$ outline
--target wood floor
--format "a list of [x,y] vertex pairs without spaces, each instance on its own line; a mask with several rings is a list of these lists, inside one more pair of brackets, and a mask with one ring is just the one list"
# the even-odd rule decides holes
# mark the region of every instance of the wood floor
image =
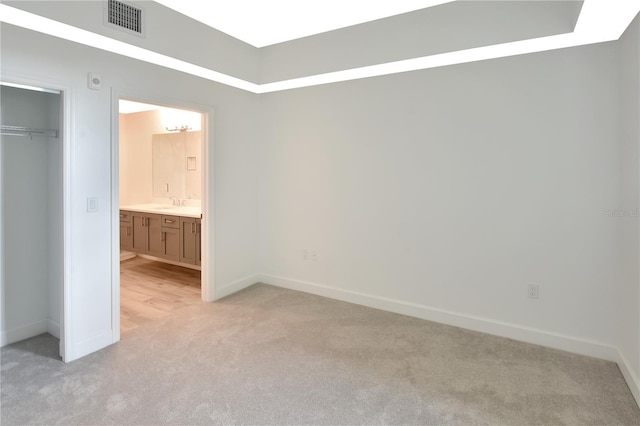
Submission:
[[121,334],[123,335],[142,324],[165,317],[176,310],[186,306],[201,302],[201,276],[199,271],[136,257],[132,259],[121,262],[120,302],[121,306]]

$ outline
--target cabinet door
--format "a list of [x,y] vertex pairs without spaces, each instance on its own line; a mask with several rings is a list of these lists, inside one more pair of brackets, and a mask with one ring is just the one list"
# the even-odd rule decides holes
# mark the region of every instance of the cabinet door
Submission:
[[162,236],[164,245],[163,250],[163,258],[174,261],[179,262],[180,260],[180,229],[176,228],[166,228],[166,227],[162,229]]
[[120,210],[119,214],[120,222],[127,222],[127,223],[131,222],[131,212],[127,211]]
[[180,217],[180,262],[196,265],[196,252],[195,248],[196,236],[196,225],[195,218],[190,218]]
[[133,237],[132,224],[127,222],[120,222],[120,250],[131,251],[133,246]]
[[131,217],[133,225],[132,229],[133,231],[132,241],[132,245],[131,250],[138,253],[146,253],[147,238],[146,217],[144,214],[132,213]]
[[201,219],[196,219],[196,240],[195,242],[196,246],[195,245],[196,256],[195,254],[196,265],[200,266],[201,264]]
[[147,237],[146,254],[158,257],[162,257],[164,252],[164,242],[162,239],[162,226],[161,215],[151,214],[146,214],[146,225]]

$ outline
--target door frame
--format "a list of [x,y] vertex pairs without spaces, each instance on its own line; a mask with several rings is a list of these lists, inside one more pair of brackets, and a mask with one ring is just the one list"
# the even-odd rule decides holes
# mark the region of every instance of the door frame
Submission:
[[201,201],[202,209],[201,248],[202,252],[201,277],[201,297],[204,302],[213,302],[215,292],[215,236],[210,230],[215,229],[214,154],[214,117],[215,111],[213,107],[196,103],[159,96],[155,93],[143,93],[139,91],[112,87],[111,92],[111,232],[111,251],[112,255],[111,270],[112,324],[112,339],[113,343],[120,341],[120,295],[119,192],[119,102],[121,98],[129,100],[197,112],[202,115],[201,131],[203,135],[202,140],[202,154]]
[[[61,181],[62,199],[62,240],[60,244],[62,255],[62,273],[60,278],[61,284],[61,297],[59,333],[59,353],[62,361],[67,362],[76,359],[73,350],[74,334],[72,316],[73,310],[72,261],[73,263],[72,248],[73,211],[72,204],[72,184],[74,180],[72,151],[73,143],[72,125],[74,92],[71,85],[60,81],[6,73],[0,73],[0,81],[15,84],[58,91],[60,95],[60,125],[59,134],[62,165]],[[2,232],[0,226],[0,238]]]

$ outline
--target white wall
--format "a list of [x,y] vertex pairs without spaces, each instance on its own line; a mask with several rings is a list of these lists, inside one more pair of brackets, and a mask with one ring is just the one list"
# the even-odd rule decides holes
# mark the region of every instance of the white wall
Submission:
[[[83,0],[32,0],[28,1],[3,0],[3,4],[20,9],[118,40],[167,55],[249,81],[257,81],[258,71],[258,56],[256,48],[215,29],[209,27],[152,1],[142,0],[131,2],[136,6],[144,9],[145,15],[144,23],[145,35],[141,37],[104,24],[104,6],[107,1]],[[203,54],[203,52],[212,52],[212,54]]]
[[[57,154],[60,147],[60,139],[37,137],[12,136],[2,135],[2,142],[2,245],[2,311],[0,317],[0,344],[4,345],[48,331],[55,335],[59,334],[61,293],[61,269],[62,261],[60,240],[56,239],[62,220],[62,207],[58,197],[61,190],[61,165]],[[59,129],[60,95],[1,86],[2,124],[43,129]]]
[[621,270],[621,285],[620,298],[616,311],[619,317],[617,338],[620,351],[627,365],[620,367],[628,381],[635,381],[635,388],[630,383],[630,388],[635,391],[636,399],[640,401],[640,311],[640,278],[639,267],[640,257],[639,242],[640,230],[638,213],[640,209],[640,174],[639,170],[640,118],[640,41],[639,19],[636,17],[619,42],[620,54],[620,94],[622,102],[620,111],[621,115],[621,160],[622,198],[618,208],[620,216],[613,217],[619,227]]
[[[253,125],[257,103],[253,95],[176,72],[3,24],[1,29],[2,73],[7,76],[20,76],[47,81],[55,81],[72,88],[72,125],[71,212],[71,275],[68,282],[73,307],[70,313],[72,352],[67,357],[73,359],[112,343],[111,316],[111,128],[111,87],[116,88],[146,100],[164,103],[199,105],[215,109],[215,126],[211,135],[215,143],[215,186],[209,196],[215,199],[215,283],[219,289],[248,280],[255,273],[256,197],[256,130]],[[87,75],[89,71],[100,73],[103,79],[102,91],[86,89]],[[86,213],[86,197],[98,197],[100,209],[97,213]]]
[[135,113],[119,115],[120,123],[119,131],[120,143],[119,149],[120,157],[120,205],[127,205],[153,202],[152,191],[152,135],[164,132],[159,111],[146,111]]
[[[260,266],[265,281],[415,315],[600,356],[613,357],[617,324],[619,263],[616,222],[604,213],[620,204],[619,173],[621,155],[616,144],[619,108],[616,45],[609,43],[262,95],[261,104],[264,126],[259,196]],[[526,298],[526,285],[539,284],[540,300]],[[318,250],[319,261],[303,260],[303,248]]]
[[[171,203],[167,197],[153,197],[153,154],[152,143],[154,134],[167,134],[160,110],[154,110],[134,113],[119,114],[119,138],[120,195],[120,206],[144,203]],[[202,155],[202,132],[197,132],[198,138],[191,131],[189,143],[185,143],[186,155],[198,157],[196,171],[185,171],[185,192],[176,193],[175,197],[184,198],[185,205],[199,207],[201,206]]]
[[[62,324],[62,305],[64,268],[63,203],[63,162],[62,141],[60,137],[60,124],[55,126],[59,130],[59,137],[55,142],[48,145],[48,206],[49,210],[47,227],[49,247],[48,256],[49,261],[48,272],[49,289],[48,294],[48,318],[47,331],[54,336],[59,338]],[[61,100],[59,95],[51,99],[49,107],[57,122],[61,123],[61,116],[60,112]]]
[[582,3],[575,1],[482,1],[474,0],[453,2],[298,39],[269,46],[259,49],[260,82],[265,83],[365,66],[514,41],[541,37],[573,31]]

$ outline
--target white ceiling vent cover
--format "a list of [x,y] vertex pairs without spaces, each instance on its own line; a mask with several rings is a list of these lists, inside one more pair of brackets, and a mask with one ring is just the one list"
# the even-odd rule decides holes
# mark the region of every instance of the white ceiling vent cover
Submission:
[[144,35],[144,10],[131,4],[116,0],[107,0],[105,4],[105,9],[104,20],[106,25],[122,30],[128,33],[143,37]]

